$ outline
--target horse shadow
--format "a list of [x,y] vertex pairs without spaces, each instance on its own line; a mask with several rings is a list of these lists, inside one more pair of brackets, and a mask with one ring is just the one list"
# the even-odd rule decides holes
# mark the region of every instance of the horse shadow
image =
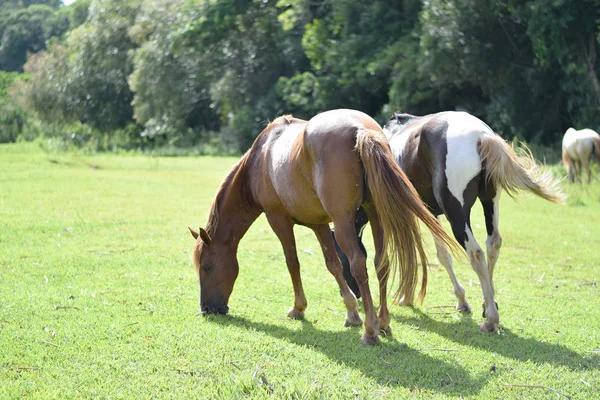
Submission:
[[347,368],[358,370],[365,376],[375,380],[380,384],[389,387],[401,386],[407,388],[428,390],[451,396],[476,396],[488,382],[493,373],[486,368],[480,372],[469,372],[456,363],[445,362],[411,347],[391,337],[382,338],[383,346],[363,346],[358,343],[359,333],[357,329],[351,328],[340,331],[321,330],[313,323],[305,320],[299,321],[289,320],[290,324],[301,324],[301,329],[297,330],[278,325],[254,321],[240,316],[210,316],[211,323],[227,326],[233,326],[251,331],[259,331],[279,340],[285,340],[298,346],[307,347],[323,354],[331,360]]
[[447,322],[435,320],[416,308],[410,308],[415,315],[411,317],[403,317],[392,315],[393,319],[402,324],[410,324],[415,325],[422,329],[435,333],[453,342],[466,346],[473,347],[498,354],[505,357],[524,362],[530,361],[536,364],[548,364],[556,366],[562,366],[574,370],[580,371],[600,369],[600,359],[596,356],[585,357],[563,345],[545,342],[534,338],[522,337],[505,327],[497,334],[483,333],[479,331],[479,324],[469,317],[465,317],[457,321]]

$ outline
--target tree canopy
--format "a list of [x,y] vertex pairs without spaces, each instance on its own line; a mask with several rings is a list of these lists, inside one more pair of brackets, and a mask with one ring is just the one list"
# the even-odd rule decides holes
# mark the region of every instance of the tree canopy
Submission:
[[76,121],[108,133],[133,126],[131,132],[156,144],[193,145],[211,136],[243,152],[268,120],[286,112],[305,119],[323,110],[340,107],[361,109],[383,122],[396,110],[422,115],[443,110],[464,109],[480,117],[502,135],[545,144],[555,143],[569,126],[599,128],[600,87],[597,49],[600,38],[600,0],[400,0],[360,2],[352,0],[199,0],[79,0],[65,8],[58,0],[34,1],[0,1],[0,70],[28,72],[30,79],[18,81],[20,102],[46,120]]

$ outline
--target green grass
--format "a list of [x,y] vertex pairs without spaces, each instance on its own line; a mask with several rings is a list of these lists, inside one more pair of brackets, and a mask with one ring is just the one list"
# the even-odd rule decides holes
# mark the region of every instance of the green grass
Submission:
[[[564,185],[571,198],[565,207],[522,195],[517,203],[505,195],[501,204],[501,232],[505,241],[496,271],[497,300],[500,306],[501,332],[492,334],[479,333],[481,291],[475,274],[463,259],[455,262],[456,272],[475,311],[471,316],[453,312],[455,300],[446,272],[435,261],[433,246],[428,242],[432,264],[427,298],[422,306],[411,308],[391,307],[394,335],[373,348],[359,345],[360,329],[343,327],[345,309],[334,280],[326,270],[316,239],[309,230],[298,226],[296,233],[305,289],[309,304],[304,322],[285,318],[293,299],[292,288],[279,243],[263,217],[254,224],[239,247],[240,274],[230,301],[229,317],[199,317],[197,282],[190,257],[193,240],[186,227],[203,225],[217,185],[236,160],[232,158],[160,158],[101,155],[86,157],[44,154],[32,144],[0,145],[0,398],[361,398],[555,398],[552,388],[576,400],[600,397],[600,306],[598,284],[600,273],[600,186]],[[480,207],[475,206],[472,223],[482,246],[486,235]],[[378,293],[374,271],[370,264],[372,291]],[[370,238],[366,243],[369,254],[374,254]]]

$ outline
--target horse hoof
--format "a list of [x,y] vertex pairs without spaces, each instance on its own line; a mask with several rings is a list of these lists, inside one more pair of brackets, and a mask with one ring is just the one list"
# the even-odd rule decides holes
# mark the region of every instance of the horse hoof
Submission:
[[494,332],[498,329],[498,324],[496,323],[492,323],[485,321],[480,325],[480,331],[487,333]]
[[457,304],[456,309],[458,312],[465,313],[471,313],[471,308],[468,303],[464,302],[466,303],[461,304]]
[[404,296],[398,303],[401,306],[413,306],[413,301],[405,298]]
[[[486,316],[486,305],[484,302],[482,305],[483,310],[482,315],[483,318],[487,317]],[[498,303],[496,302],[494,302],[496,307],[496,310],[499,310]]]
[[367,333],[364,333],[361,338],[360,340],[360,344],[365,345],[376,345],[380,343],[380,340],[378,336],[367,335]]
[[344,326],[347,327],[362,326],[363,322],[358,313],[351,314],[349,313],[346,318],[346,320]]
[[382,335],[385,336],[392,336],[392,330],[390,326],[388,325],[386,328],[380,327],[380,333],[384,334]]
[[301,320],[304,319],[304,312],[297,309],[293,307],[289,310],[288,314],[287,314],[289,318],[297,320]]

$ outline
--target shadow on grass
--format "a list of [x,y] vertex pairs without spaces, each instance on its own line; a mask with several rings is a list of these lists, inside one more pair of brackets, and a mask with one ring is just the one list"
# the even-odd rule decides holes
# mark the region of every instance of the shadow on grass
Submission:
[[479,348],[494,353],[519,361],[529,361],[539,364],[548,364],[567,367],[572,370],[585,370],[600,369],[597,358],[593,356],[586,358],[563,345],[547,343],[534,338],[522,337],[505,328],[501,329],[501,333],[486,333],[480,332],[478,323],[467,317],[459,321],[445,322],[435,320],[416,308],[410,308],[416,316],[407,318],[392,315],[393,319],[402,324],[412,324],[418,326],[422,329],[435,333],[461,345]]
[[383,346],[363,346],[358,343],[362,329],[351,328],[341,331],[332,332],[317,329],[313,323],[305,321],[297,321],[302,326],[302,330],[293,330],[282,326],[253,321],[240,316],[210,316],[211,323],[242,328],[251,331],[259,331],[278,339],[286,340],[299,346],[307,347],[323,354],[331,360],[348,368],[359,370],[364,376],[374,379],[380,384],[390,387],[397,386],[429,390],[455,396],[476,396],[486,384],[492,373],[486,370],[473,376],[460,366],[437,359],[399,342],[392,337],[382,338]]

